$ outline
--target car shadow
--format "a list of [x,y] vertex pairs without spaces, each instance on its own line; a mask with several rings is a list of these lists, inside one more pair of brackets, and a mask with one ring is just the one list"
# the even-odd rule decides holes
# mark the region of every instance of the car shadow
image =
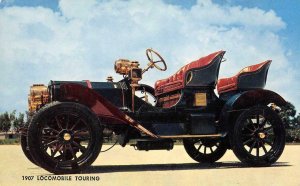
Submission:
[[[102,173],[123,172],[130,172],[151,171],[166,171],[187,170],[191,170],[212,169],[222,169],[243,168],[252,168],[249,166],[247,166],[239,162],[217,162],[212,164],[200,163],[193,163],[171,164],[149,164],[127,165],[110,165],[96,166],[92,166],[82,172],[83,173],[87,174],[98,173]],[[291,166],[286,162],[278,162],[269,167],[282,167]],[[254,167],[257,168],[267,168],[265,167]]]

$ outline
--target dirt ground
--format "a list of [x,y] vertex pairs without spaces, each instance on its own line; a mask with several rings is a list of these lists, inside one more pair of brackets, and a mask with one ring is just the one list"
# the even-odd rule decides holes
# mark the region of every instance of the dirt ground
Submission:
[[[29,162],[23,154],[20,146],[16,145],[0,145],[0,186],[29,185],[94,185],[120,185],[124,186],[129,185],[135,185],[139,186],[143,185],[173,185],[183,185],[187,186],[194,185],[248,185],[257,186],[261,185],[296,186],[300,186],[300,145],[290,145],[286,146],[285,151],[277,163],[270,167],[257,168],[245,167],[241,164],[231,151],[228,151],[222,159],[213,165],[205,165],[194,162],[185,152],[183,146],[176,145],[172,151],[151,151],[147,152],[141,151],[136,151],[130,146],[123,148],[118,146],[107,152],[100,154],[98,158],[90,169],[81,174],[61,176],[55,176]],[[61,179],[56,182],[52,179]],[[104,146],[104,150],[110,146]]]

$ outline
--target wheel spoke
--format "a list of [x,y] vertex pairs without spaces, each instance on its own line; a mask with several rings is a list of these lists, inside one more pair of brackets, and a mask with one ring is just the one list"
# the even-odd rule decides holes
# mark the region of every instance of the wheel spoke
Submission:
[[54,151],[52,152],[51,150],[51,157],[54,157],[58,151],[59,151],[63,144],[59,144],[61,145],[56,146]]
[[90,140],[90,136],[89,135],[83,136],[77,135],[73,137],[75,138],[74,139],[81,141],[86,141]]
[[73,144],[79,148],[82,152],[83,154],[87,149],[86,148],[79,143],[78,143],[74,141],[71,143]]
[[[244,134],[245,137],[249,137],[253,137],[254,134]],[[248,138],[246,138],[246,139],[247,139]]]
[[63,153],[62,160],[65,161],[67,160],[66,155],[67,157],[67,148]]
[[259,146],[257,146],[256,149],[256,156],[259,157]]
[[245,133],[247,134],[242,134],[242,137],[243,141],[248,140],[253,138],[254,134],[253,134]]
[[200,144],[197,150],[199,152],[202,146],[202,144]]
[[76,152],[75,154],[74,151],[72,147],[70,148],[71,152],[72,156],[73,156],[74,160],[77,160]]
[[264,145],[263,143],[262,147],[266,155],[267,151],[267,150],[265,146]]
[[264,139],[264,142],[271,146],[272,148],[273,142],[268,139]]
[[57,137],[58,136],[48,135],[43,134],[42,136],[42,140],[46,140],[45,141],[47,140],[56,139]]
[[254,131],[254,130],[249,128],[249,125],[248,125],[244,128],[246,129],[253,133]]
[[192,143],[195,144],[201,141],[201,139],[199,139],[195,141]]
[[213,151],[212,147],[209,147],[211,152],[212,154],[213,152]]
[[68,129],[69,125],[70,116],[68,114],[67,116],[66,127],[64,128]]
[[204,154],[206,154],[206,148],[208,147],[204,146]]
[[249,150],[250,155],[252,151],[255,145],[256,145],[256,141],[254,141],[254,142],[251,146]]
[[56,115],[55,117],[56,123],[59,128],[62,129],[63,129],[59,120]]
[[265,128],[264,127],[267,121],[268,120],[264,118],[263,122],[259,125],[262,126],[260,128],[261,130]]
[[259,114],[257,114],[256,117],[256,122],[257,126],[259,126],[259,122],[260,124],[259,119]]
[[72,127],[70,130],[74,130],[75,128],[81,120],[81,119],[80,117]]
[[71,145],[70,144],[70,148],[69,148],[74,159],[75,160],[77,160],[77,158],[76,154],[75,154],[73,149]]
[[[253,129],[252,128],[252,132],[253,132],[258,129],[258,125],[257,121],[256,122],[255,124],[252,120],[253,119],[246,119],[251,122],[250,123]],[[257,117],[255,116],[254,115],[254,120],[256,120],[257,120]]]
[[42,129],[46,131],[48,130],[52,130],[51,131],[57,134],[60,132],[55,129],[51,127],[47,127],[47,128]]
[[255,139],[251,138],[250,139],[243,143],[243,145],[245,145],[254,140]]
[[250,123],[252,126],[254,124],[252,120],[252,119],[247,118],[249,119],[247,119],[248,123]]
[[63,148],[62,155],[61,155],[59,160],[65,161],[66,159],[67,149],[65,144],[61,147]]
[[265,132],[267,132],[271,130],[272,128],[273,130],[273,126],[269,126],[271,127],[263,128],[264,133]]
[[78,130],[74,131],[73,135],[75,136],[82,135],[88,135],[89,133],[90,132],[85,129],[80,129],[82,130]]
[[44,145],[44,147],[48,147],[60,141],[56,139],[57,140],[54,140]]

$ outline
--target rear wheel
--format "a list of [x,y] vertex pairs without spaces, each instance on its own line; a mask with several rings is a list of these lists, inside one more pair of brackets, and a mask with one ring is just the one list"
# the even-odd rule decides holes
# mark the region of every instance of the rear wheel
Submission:
[[227,149],[223,138],[214,139],[212,138],[203,138],[201,139],[184,139],[183,142],[184,147],[189,156],[196,161],[200,162],[201,163],[212,163],[220,159],[225,153]]
[[89,108],[77,103],[65,102],[67,103],[54,102],[38,111],[38,113],[34,115],[28,129],[28,145],[30,153],[35,161],[42,167],[48,171],[57,174],[67,174],[79,172],[88,166],[92,164],[97,157],[101,149],[102,143],[102,130],[99,124],[98,118],[91,112]]
[[231,136],[231,141],[232,149],[235,154],[241,162],[245,163],[252,166],[268,166],[277,161],[281,155],[284,149],[285,143],[285,129],[281,120],[277,113],[273,111],[273,110],[266,106],[254,106],[248,110],[243,112],[237,119],[236,123],[233,129]]

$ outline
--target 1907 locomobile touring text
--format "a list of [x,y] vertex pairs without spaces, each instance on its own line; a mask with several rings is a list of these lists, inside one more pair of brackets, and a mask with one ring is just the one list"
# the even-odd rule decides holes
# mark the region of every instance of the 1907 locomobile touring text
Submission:
[[37,176],[22,176],[22,180],[27,181],[31,181],[35,180],[40,181],[100,181],[100,177],[98,176],[66,176],[52,175],[42,176],[44,175],[41,175]]

